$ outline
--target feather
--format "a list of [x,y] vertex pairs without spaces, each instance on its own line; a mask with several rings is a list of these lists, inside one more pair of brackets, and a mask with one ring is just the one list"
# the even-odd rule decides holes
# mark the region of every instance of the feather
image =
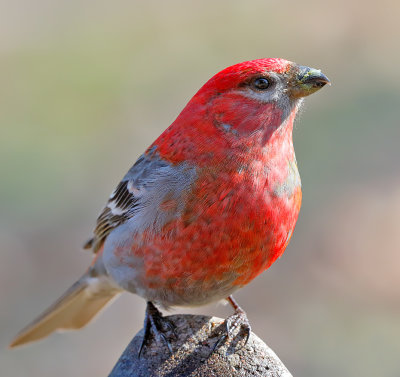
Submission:
[[45,337],[58,330],[78,329],[86,325],[113,297],[117,295],[120,291],[110,279],[104,275],[97,277],[92,277],[87,273],[76,282],[52,305],[36,319],[22,330],[11,343],[9,347],[16,347]]

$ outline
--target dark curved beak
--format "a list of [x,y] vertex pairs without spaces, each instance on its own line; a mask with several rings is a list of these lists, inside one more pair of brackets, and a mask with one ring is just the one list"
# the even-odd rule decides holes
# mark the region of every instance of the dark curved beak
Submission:
[[295,97],[304,97],[309,95],[315,92],[323,87],[328,83],[330,86],[330,81],[320,70],[312,68],[305,66],[297,66],[297,72],[294,81],[292,89],[292,95]]

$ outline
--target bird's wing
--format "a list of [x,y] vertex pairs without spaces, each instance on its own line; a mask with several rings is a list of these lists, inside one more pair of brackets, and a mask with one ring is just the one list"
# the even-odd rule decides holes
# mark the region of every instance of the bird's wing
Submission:
[[[182,209],[185,193],[192,183],[196,176],[195,168],[191,167],[186,164],[174,165],[160,158],[154,147],[141,156],[131,168],[112,193],[106,205],[98,217],[93,237],[84,244],[84,249],[91,249],[96,253],[101,247],[111,231],[136,216],[143,229],[150,226],[159,228],[173,217]],[[174,211],[167,213],[160,210],[162,203],[167,201],[176,203]]]

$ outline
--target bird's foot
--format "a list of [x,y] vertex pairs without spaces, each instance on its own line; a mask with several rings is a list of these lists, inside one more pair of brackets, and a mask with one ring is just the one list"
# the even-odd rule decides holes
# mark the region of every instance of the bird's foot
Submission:
[[153,303],[149,301],[147,304],[144,323],[144,334],[142,342],[139,350],[138,357],[140,358],[143,351],[145,347],[148,343],[153,334],[157,341],[161,340],[167,347],[171,355],[173,353],[171,344],[165,333],[171,332],[175,335],[174,331],[176,327],[167,318],[163,317],[162,313],[157,309]]
[[232,296],[229,296],[228,301],[233,307],[235,311],[234,314],[225,319],[224,324],[224,331],[215,345],[213,349],[213,352],[223,344],[224,344],[227,339],[231,339],[235,336],[243,335],[244,343],[239,349],[244,347],[248,342],[251,332],[251,326],[245,312],[237,303]]

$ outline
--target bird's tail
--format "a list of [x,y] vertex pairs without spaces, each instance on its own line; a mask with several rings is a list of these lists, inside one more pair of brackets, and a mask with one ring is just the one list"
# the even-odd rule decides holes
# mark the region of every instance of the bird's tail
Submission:
[[22,330],[11,343],[9,347],[14,347],[44,338],[53,332],[59,330],[74,329],[78,329],[86,325],[113,297],[120,293],[120,289],[106,275],[92,276],[88,273],[86,273],[76,282],[52,305],[36,319]]

